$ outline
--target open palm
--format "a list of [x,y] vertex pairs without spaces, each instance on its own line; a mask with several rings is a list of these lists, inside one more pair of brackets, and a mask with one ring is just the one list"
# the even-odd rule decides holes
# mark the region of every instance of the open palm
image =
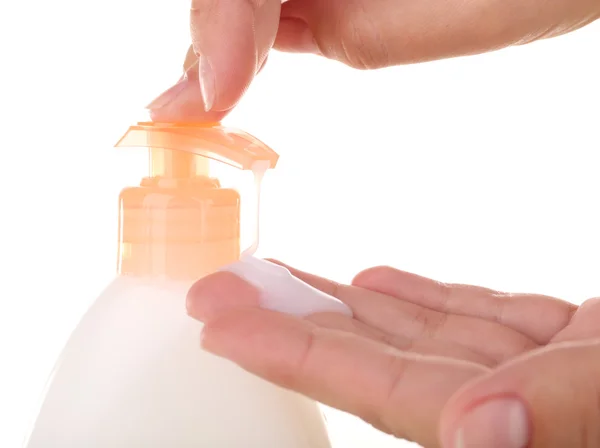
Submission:
[[203,345],[206,349],[232,360],[244,368],[277,384],[297,391],[326,404],[357,415],[381,430],[428,447],[438,446],[438,426],[442,409],[461,386],[513,360],[554,344],[600,337],[600,307],[598,301],[590,301],[580,307],[546,296],[522,294],[506,294],[479,287],[445,284],[387,267],[377,267],[360,273],[350,285],[343,285],[290,268],[291,272],[302,280],[348,304],[353,309],[354,317],[330,313],[316,314],[302,319],[258,308],[259,292],[232,273],[223,272],[201,279],[190,292],[188,306],[191,315],[205,322]]

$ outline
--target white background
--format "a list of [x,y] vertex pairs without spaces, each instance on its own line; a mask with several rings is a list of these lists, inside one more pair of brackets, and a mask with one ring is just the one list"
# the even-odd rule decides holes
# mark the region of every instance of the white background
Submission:
[[[314,57],[276,54],[227,123],[251,132],[274,147],[281,155],[279,166],[265,180],[261,254],[340,281],[348,281],[360,269],[383,263],[445,281],[472,283],[504,290],[544,293],[578,302],[600,293],[600,215],[598,211],[600,128],[600,26],[595,25],[569,36],[487,55],[370,72],[359,72]],[[146,103],[177,79],[187,44],[187,2],[130,0],[27,2],[3,1],[0,10],[0,174],[0,448],[18,447],[52,365],[73,326],[100,290],[114,276],[116,240],[116,198],[121,187],[137,184],[147,168],[143,151],[116,150],[112,146]],[[330,430],[337,447],[390,447],[402,445],[339,413],[329,413]]]

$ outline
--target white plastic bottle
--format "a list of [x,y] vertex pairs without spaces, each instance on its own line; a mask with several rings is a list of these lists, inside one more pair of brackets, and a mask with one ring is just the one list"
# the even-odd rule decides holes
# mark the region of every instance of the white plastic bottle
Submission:
[[257,140],[241,132],[233,132],[220,127],[194,127],[141,123],[129,129],[120,146],[151,146],[151,175],[138,187],[123,190],[120,200],[119,274],[94,303],[71,336],[52,375],[36,420],[25,446],[33,448],[331,448],[320,409],[315,402],[266,382],[227,361],[199,349],[200,324],[186,315],[185,300],[188,289],[200,277],[236,261],[240,256],[239,197],[235,190],[221,188],[218,181],[207,176],[204,155],[247,170],[255,160],[267,160],[273,168],[278,156]]

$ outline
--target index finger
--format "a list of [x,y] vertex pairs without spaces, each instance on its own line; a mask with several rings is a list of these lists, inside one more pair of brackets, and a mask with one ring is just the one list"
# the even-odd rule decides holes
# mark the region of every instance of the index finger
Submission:
[[240,99],[263,62],[273,44],[278,28],[281,4],[279,0],[192,0],[190,15],[190,26],[193,48],[199,59],[200,84],[206,110],[222,111],[231,109]]
[[438,357],[408,354],[371,340],[349,333],[320,327],[308,321],[274,312],[253,308],[245,308],[226,313],[208,323],[204,328],[202,346],[208,351],[231,360],[246,370],[280,386],[294,390],[323,403],[357,415],[382,430],[400,437],[416,441],[426,446],[437,446],[437,424],[442,408],[451,395],[465,382],[488,371],[480,365]]

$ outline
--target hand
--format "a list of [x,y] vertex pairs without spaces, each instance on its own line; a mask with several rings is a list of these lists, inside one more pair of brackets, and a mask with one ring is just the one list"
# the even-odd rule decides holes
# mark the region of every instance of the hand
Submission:
[[[219,119],[233,108],[264,64],[271,48],[289,52],[312,53],[336,60],[355,68],[370,69],[480,53],[562,34],[582,27],[600,17],[600,3],[596,0],[485,0],[472,1],[454,0],[288,0],[192,0],[190,20],[192,41],[191,54],[199,56],[200,62],[189,72],[189,94],[182,94],[182,85],[151,107],[155,120],[187,118],[179,109],[187,108],[191,118]],[[211,111],[205,118],[204,111]]]
[[197,282],[188,294],[187,306],[190,316],[205,322],[202,345],[205,349],[233,361],[245,369],[283,387],[295,390],[323,403],[357,415],[381,430],[428,447],[584,448],[600,445],[600,300],[590,300],[580,307],[552,298],[538,295],[506,294],[478,287],[445,284],[386,267],[380,267],[361,272],[349,287],[290,268],[292,274],[348,304],[354,312],[354,318],[333,314],[318,314],[302,319],[259,308],[259,292],[250,285],[229,272],[216,273]]

